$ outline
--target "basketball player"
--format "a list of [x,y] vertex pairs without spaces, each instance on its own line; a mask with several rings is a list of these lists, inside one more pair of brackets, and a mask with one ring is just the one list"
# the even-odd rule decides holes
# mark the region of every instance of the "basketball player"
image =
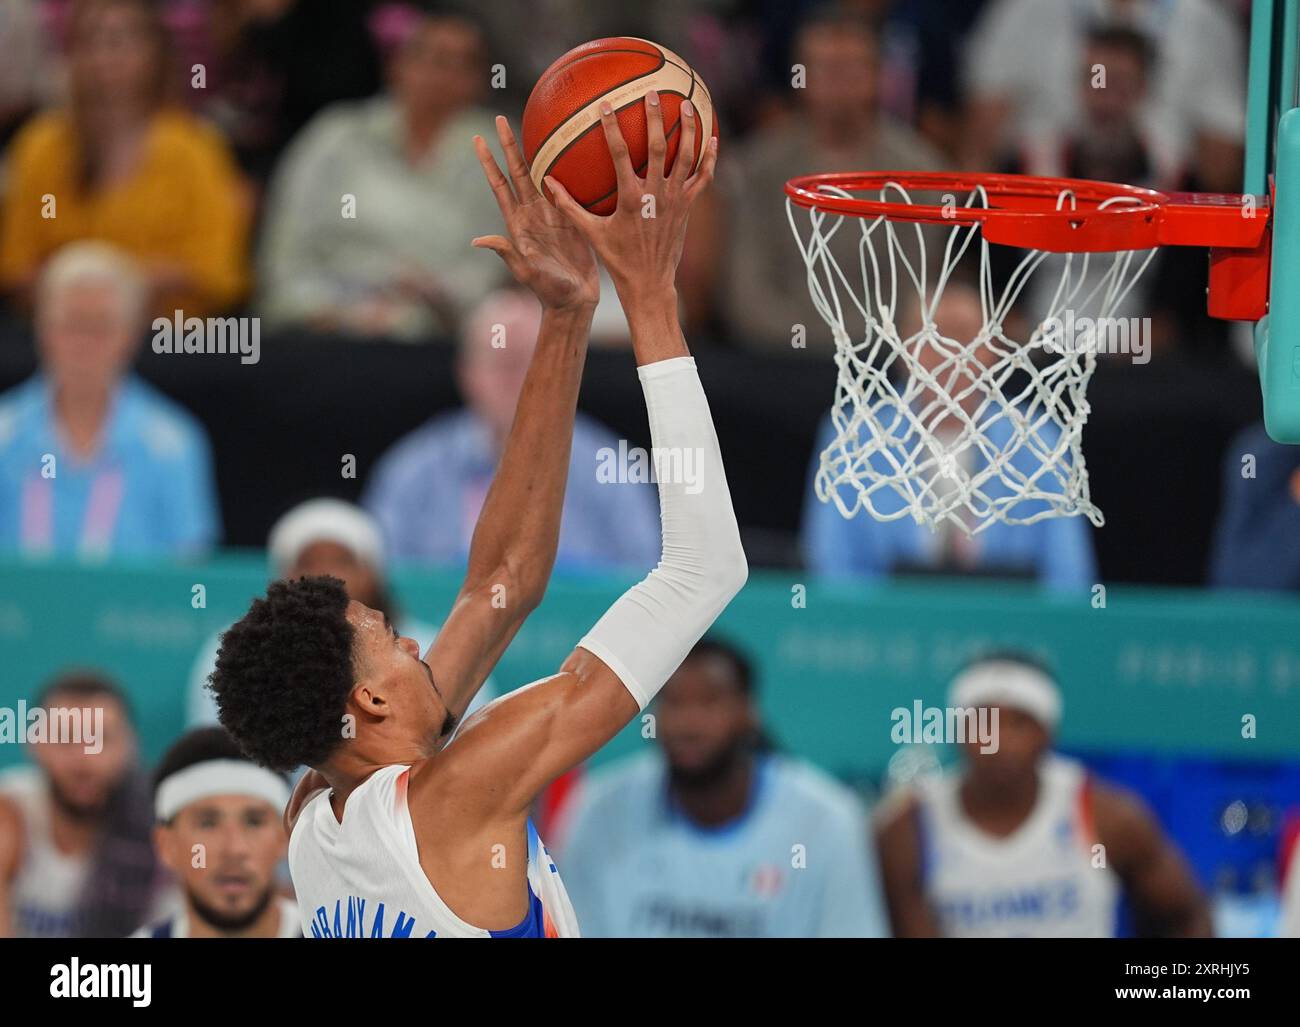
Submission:
[[1140,934],[1203,937],[1212,933],[1207,906],[1182,856],[1136,797],[1091,777],[1081,765],[1049,751],[1062,706],[1057,686],[1043,667],[1021,654],[990,655],[969,665],[953,682],[948,705],[962,709],[993,707],[998,711],[996,752],[982,752],[979,740],[963,746],[964,770],[920,780],[883,817],[878,840],[887,901],[896,937],[1114,937],[1118,900],[1122,892],[1133,905]]
[[[709,142],[697,171],[682,159],[666,174],[664,129],[656,93],[644,99],[650,152],[644,179],[638,178],[611,106],[603,103],[601,120],[618,176],[618,207],[608,218],[590,215],[550,178],[554,207],[537,192],[509,125],[497,119],[508,178],[480,138],[474,144],[509,231],[474,243],[496,251],[546,311],[502,460],[474,533],[465,583],[429,652],[398,636],[377,612],[349,599],[335,580],[318,578],[276,583],[225,636],[212,683],[223,723],[250,756],[275,770],[310,765],[286,810],[290,864],[306,931],[314,936],[572,936],[579,930],[555,868],[527,818],[528,806],[548,782],[600,749],[647,704],[746,580],[747,568],[708,405],[678,323],[674,279],[691,204],[712,179],[717,144]],[[703,486],[659,480],[664,553],[657,567],[607,611],[554,675],[517,690],[471,716],[447,745],[461,712],[543,593],[553,560],[581,367],[598,287],[593,249],[615,284],[629,324],[656,450],[690,451],[703,468]],[[681,150],[693,154],[698,117],[684,102]]]
[[0,937],[124,937],[156,907],[161,879],[150,847],[147,786],[138,764],[136,733],[125,696],[115,683],[94,672],[73,672],[54,679],[33,704],[49,711],[80,711],[99,720],[98,738],[92,750],[76,741],[52,740],[28,746],[35,765],[14,768],[0,775]]
[[180,911],[139,929],[133,938],[185,938],[302,937],[297,904],[276,893],[276,870],[287,849],[282,815],[290,793],[285,777],[251,763],[222,727],[206,727],[184,734],[165,754],[155,774],[155,851],[180,884],[184,899]]
[[888,932],[876,865],[868,841],[865,816],[850,790],[804,761],[772,751],[765,738],[750,661],[730,643],[708,636],[696,645],[657,697],[654,711],[658,749],[600,770],[579,786],[574,803],[562,853],[568,888],[586,937],[882,937]]

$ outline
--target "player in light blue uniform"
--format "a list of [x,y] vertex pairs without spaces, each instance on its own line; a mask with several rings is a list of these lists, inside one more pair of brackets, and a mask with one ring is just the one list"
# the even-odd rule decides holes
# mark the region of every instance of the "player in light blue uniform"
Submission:
[[729,645],[708,639],[699,643],[664,688],[653,710],[660,749],[593,775],[576,798],[561,854],[568,891],[586,936],[681,937],[776,937],[879,936],[888,933],[864,813],[851,792],[822,772],[793,758],[762,751],[759,720],[748,662]]

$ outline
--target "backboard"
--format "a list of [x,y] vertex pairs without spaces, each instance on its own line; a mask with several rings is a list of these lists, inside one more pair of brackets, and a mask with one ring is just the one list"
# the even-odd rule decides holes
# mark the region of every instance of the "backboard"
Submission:
[[1272,250],[1268,314],[1256,323],[1255,343],[1267,432],[1277,442],[1300,445],[1300,281],[1300,120],[1297,71],[1300,64],[1300,0],[1253,0],[1251,28],[1244,188],[1247,193],[1273,195]]

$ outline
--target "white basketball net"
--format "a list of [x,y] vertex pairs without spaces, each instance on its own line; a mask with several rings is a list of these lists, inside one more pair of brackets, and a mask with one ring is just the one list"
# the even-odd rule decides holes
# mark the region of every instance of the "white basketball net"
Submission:
[[[1105,519],[1092,502],[1080,438],[1090,410],[1085,391],[1096,364],[1095,345],[1074,345],[1060,334],[1059,324],[1111,317],[1156,251],[1061,254],[1061,271],[1051,301],[1029,338],[1022,342],[1004,335],[1004,322],[1035,270],[1050,256],[1046,251],[1028,250],[996,296],[988,246],[976,224],[939,227],[805,210],[787,199],[787,215],[805,263],[813,304],[834,335],[838,375],[832,416],[835,437],[821,454],[814,485],[820,501],[833,501],[846,519],[864,508],[879,521],[909,516],[934,530],[954,525],[971,536],[995,523],[1028,524],[1049,517],[1083,515],[1100,527]],[[972,339],[953,339],[940,333],[933,316],[952,273],[978,235],[978,285],[984,328]],[[857,228],[859,265],[850,279],[829,249],[833,236]],[[880,190],[881,201],[913,203],[905,187],[891,182]],[[941,261],[927,259],[926,234],[947,237]],[[984,187],[978,187],[963,201],[966,207],[989,206]],[[1066,190],[1058,196],[1057,209],[1074,209],[1074,195]],[[898,320],[922,326],[904,338]],[[911,256],[899,241],[916,233]],[[801,231],[796,213],[805,212],[810,233]],[[821,191],[848,198],[844,190],[824,185]],[[1121,195],[1100,205],[1137,202]],[[910,296],[911,309],[901,306],[900,291]]]

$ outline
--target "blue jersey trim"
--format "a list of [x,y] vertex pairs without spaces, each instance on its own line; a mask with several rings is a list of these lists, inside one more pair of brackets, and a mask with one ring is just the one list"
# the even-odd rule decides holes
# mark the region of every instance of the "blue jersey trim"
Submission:
[[[541,901],[533,891],[530,883],[526,883],[529,902],[528,909],[523,920],[513,928],[498,931],[488,930],[489,935],[494,938],[545,938],[544,921],[544,909]],[[545,850],[532,819],[528,817],[526,821],[527,849],[527,858],[530,864],[543,858]],[[553,862],[548,861],[546,866],[538,866],[539,872],[557,872]]]
[[488,932],[492,938],[544,938],[544,915],[541,901],[533,892],[528,884],[529,907],[524,919],[515,927],[505,930],[497,931],[489,930]]

